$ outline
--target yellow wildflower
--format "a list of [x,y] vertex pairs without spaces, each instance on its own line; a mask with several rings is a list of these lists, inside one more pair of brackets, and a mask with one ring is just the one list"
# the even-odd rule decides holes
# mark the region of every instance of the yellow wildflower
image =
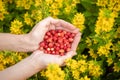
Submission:
[[72,70],[72,75],[74,79],[78,80],[80,77],[80,72],[76,69],[74,70]]
[[67,67],[68,66],[73,70],[79,68],[77,61],[73,59],[68,59],[66,62]]
[[68,6],[65,7],[65,13],[68,14],[70,13],[72,7],[68,5]]
[[112,52],[119,51],[119,49],[116,45],[112,45],[112,51],[114,51]]
[[115,72],[119,72],[120,70],[120,68],[117,63],[114,63],[114,67],[113,68]]
[[90,80],[92,79],[88,78],[88,76],[85,76],[79,79],[80,80]]
[[16,7],[23,7],[23,1],[26,1],[24,0],[17,0],[16,3]]
[[95,54],[93,49],[90,48],[90,50],[88,52],[92,58],[96,59],[97,58],[97,54]]
[[[108,10],[104,9],[100,9],[99,15],[98,19],[96,23],[95,31],[98,35],[103,32],[107,32],[111,31],[115,21],[115,18],[114,20],[115,16],[111,16],[112,12],[111,14]],[[108,13],[105,12],[108,11]]]
[[[44,73],[47,78],[47,80],[64,80],[65,75],[64,71],[62,71],[60,67],[56,64],[52,64],[48,65],[47,69]],[[42,74],[43,74],[43,73],[42,72]]]
[[117,56],[120,57],[120,53],[117,53]]
[[82,60],[87,59],[88,56],[83,54],[81,55],[77,55],[76,61],[77,60],[79,60],[84,59]]
[[110,42],[103,46],[100,46],[98,49],[97,55],[98,54],[100,55],[98,56],[105,55],[107,58],[108,56],[108,55],[110,52],[111,48],[110,47],[112,46],[112,42],[110,40]]
[[17,34],[21,34],[22,32],[21,28],[22,28],[23,25],[22,22],[18,21],[20,20],[15,19],[12,23],[11,21],[11,25],[10,29],[11,33]]
[[87,43],[87,46],[91,46],[92,44],[92,40],[88,37],[87,37],[85,42]]
[[4,18],[5,18],[3,13],[0,13],[0,19],[2,22]]
[[35,6],[37,7],[43,4],[41,3],[44,1],[40,0],[35,0]]
[[80,3],[80,0],[72,0],[71,6],[76,6],[76,4]]
[[53,2],[53,0],[45,0],[46,3],[49,7]]
[[0,1],[0,20],[3,21],[4,17],[5,19],[4,14],[8,14],[8,13],[5,8],[5,3],[1,0]]
[[80,71],[77,69],[81,66],[79,66],[77,61],[73,59],[67,59],[66,62],[66,67],[67,65],[70,69],[72,73],[73,78],[77,80],[78,80],[80,75]]
[[56,18],[60,11],[59,8],[58,4],[54,2],[55,3],[52,3],[49,11],[51,14],[51,16]]
[[29,14],[28,13],[27,11],[24,15],[24,22],[28,25],[33,26],[33,22],[32,19],[31,19]]
[[54,1],[58,4],[58,8],[62,8],[63,4],[63,0],[56,0]]
[[99,6],[103,6],[104,7],[108,4],[108,0],[97,0],[97,3],[95,3]]
[[85,18],[83,14],[81,13],[77,13],[74,17],[72,21],[73,25],[74,25],[78,28],[79,28],[81,32],[85,29],[84,22],[85,22]]
[[3,12],[5,11],[5,7],[4,9],[5,5],[4,2],[1,0],[0,1],[0,11]]
[[81,59],[77,61],[73,59],[68,59],[66,62],[66,66],[68,66],[72,73],[73,78],[77,80],[81,79],[80,78],[80,74],[84,73],[87,69],[87,62],[83,59]]
[[17,7],[23,7],[28,10],[31,6],[33,3],[33,1],[31,0],[17,0],[16,3]]
[[111,10],[116,11],[120,11],[120,1],[118,0],[109,0],[108,8]]
[[108,58],[107,61],[108,65],[111,65],[113,62],[112,58]]
[[87,55],[82,55],[82,58],[85,59],[87,58]]
[[12,0],[2,0],[6,3],[10,3],[10,4],[14,1]]
[[117,33],[115,36],[115,38],[120,38],[120,26],[118,26],[117,30],[116,34]]
[[78,68],[78,70],[83,73],[87,70],[87,62],[86,61],[81,59],[81,60],[78,61],[79,70]]
[[55,18],[57,18],[57,16],[59,13],[60,12],[59,9],[50,9],[51,16]]
[[4,65],[1,63],[0,64],[0,71],[5,69]]
[[38,9],[39,10],[35,9],[37,10],[32,10],[32,12],[31,17],[37,21],[35,22],[40,22],[38,21],[42,20],[43,17],[41,16],[43,16],[42,11]]
[[89,64],[88,70],[89,68],[89,75],[93,76],[98,77],[102,74],[102,71],[99,65],[95,64],[93,61],[89,61],[89,62],[88,66]]

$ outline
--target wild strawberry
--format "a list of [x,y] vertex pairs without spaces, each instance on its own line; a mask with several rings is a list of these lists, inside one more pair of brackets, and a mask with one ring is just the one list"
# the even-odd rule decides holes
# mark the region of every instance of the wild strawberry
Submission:
[[65,52],[66,54],[69,50],[70,52],[72,42],[74,41],[74,38],[76,34],[74,33],[69,32],[64,30],[56,29],[58,30],[51,30],[47,32],[46,33],[44,39],[44,41],[40,42],[40,44],[38,45],[40,45],[39,49],[44,51],[44,53],[56,55],[62,55],[60,56],[65,55]]

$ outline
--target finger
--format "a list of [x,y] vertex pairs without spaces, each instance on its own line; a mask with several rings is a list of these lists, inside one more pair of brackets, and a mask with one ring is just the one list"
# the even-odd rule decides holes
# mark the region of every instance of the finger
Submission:
[[65,20],[61,20],[60,19],[59,24],[61,24],[61,26],[70,30],[74,30],[75,28],[75,26],[74,26],[68,22],[64,21]]
[[36,55],[41,54],[43,54],[43,51],[37,50],[32,53],[32,54]]
[[72,30],[69,29],[65,27],[60,26],[58,27],[54,27],[57,29],[61,29],[67,31],[74,33],[78,33],[80,31],[78,30],[80,29],[76,28]]
[[35,25],[35,27],[31,30],[34,31],[37,33],[39,33],[41,31],[47,31],[48,30],[50,26],[49,26],[51,23],[52,20],[54,22],[56,20],[51,17],[48,17],[46,18]]
[[50,24],[52,25],[49,26],[49,30],[55,30],[55,25]]
[[71,51],[67,53],[65,54],[67,55],[61,56],[60,57],[60,61],[59,59],[60,63],[59,65],[61,66],[65,66],[66,65],[65,60],[71,58],[77,54],[75,51]]
[[66,55],[65,55],[61,57],[61,61],[63,62],[67,59],[71,58],[77,54],[75,51],[69,51],[71,52],[67,52]]
[[68,22],[65,21],[60,19],[56,19],[55,21],[51,21],[53,22],[51,23],[55,25],[57,29],[61,29],[62,26],[63,29],[72,30],[76,29],[76,27]]
[[72,44],[71,49],[72,50],[76,51],[78,45],[81,38],[81,33],[79,33],[81,32],[77,33]]

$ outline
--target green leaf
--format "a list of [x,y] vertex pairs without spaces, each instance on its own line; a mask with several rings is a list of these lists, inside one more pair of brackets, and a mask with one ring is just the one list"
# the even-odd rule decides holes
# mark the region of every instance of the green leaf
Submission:
[[86,46],[85,42],[81,42],[78,47],[80,48],[77,50],[77,53],[80,54],[85,50]]

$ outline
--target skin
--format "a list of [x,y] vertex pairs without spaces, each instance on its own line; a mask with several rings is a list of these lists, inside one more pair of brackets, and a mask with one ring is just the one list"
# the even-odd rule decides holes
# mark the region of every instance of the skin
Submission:
[[[14,65],[2,71],[0,71],[0,80],[25,80],[38,72],[46,68],[48,64],[54,63],[60,65],[58,66],[62,66],[65,65],[64,61],[69,58],[71,58],[76,55],[76,49],[79,43],[81,36],[81,32],[80,34],[79,29],[76,28],[71,24],[63,20],[58,19],[54,19],[50,17],[48,17],[41,21],[37,24],[34,27],[31,31],[30,33],[22,35],[17,35],[6,33],[0,33],[0,50],[8,50],[22,52],[33,52],[30,56],[26,58]],[[61,29],[66,30],[71,32],[76,33],[76,35],[72,44],[71,50],[63,56],[58,55],[54,55],[46,54],[42,51],[38,50],[39,46],[39,44],[43,39],[46,32],[51,29]]]

